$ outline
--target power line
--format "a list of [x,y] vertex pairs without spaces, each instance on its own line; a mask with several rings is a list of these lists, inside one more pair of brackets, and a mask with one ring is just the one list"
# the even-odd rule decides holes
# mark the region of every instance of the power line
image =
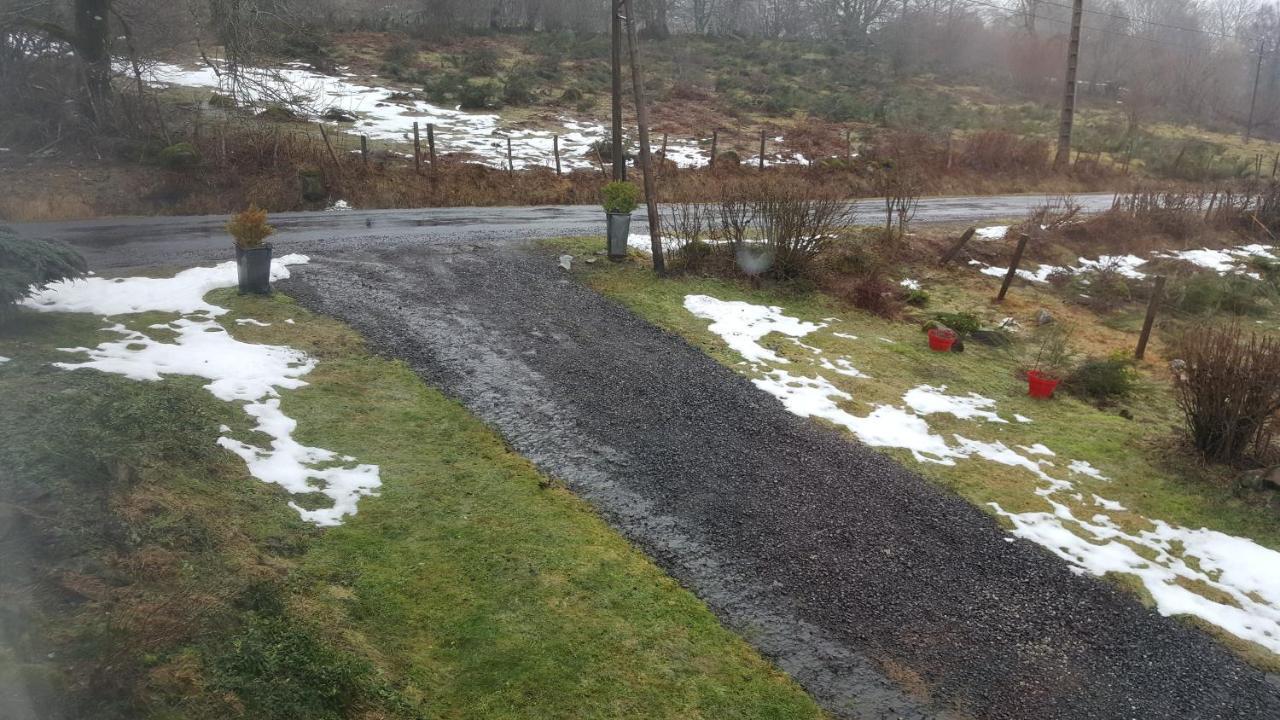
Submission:
[[[1158,27],[1186,32],[1206,34],[1228,39],[1232,39],[1251,44],[1257,40],[1256,38],[1246,38],[1231,34],[1208,29],[1186,27],[1143,18],[1139,18],[1110,12],[1085,8],[1083,12],[1104,17],[1131,22],[1136,22]],[[1039,0],[1044,4],[1061,8],[1071,9],[1071,6],[1052,0]]]
[[[1181,43],[1173,43],[1130,33],[1126,33],[1088,25],[1081,25],[1082,29],[1094,33],[1126,38],[1155,45],[1182,49],[1189,51],[1202,51],[1206,49]],[[1017,12],[1006,7],[979,0],[961,0],[969,5],[983,7],[1004,13],[1006,17],[1012,18],[1016,16]],[[1071,22],[1051,17],[1041,17],[1037,19],[1069,26]],[[1244,55],[1249,56],[1256,56],[1259,52],[1252,50],[1245,50]],[[1264,51],[1262,55],[1273,55],[1274,51],[1268,52]],[[1055,3],[1046,3],[1064,7],[1068,7]]]

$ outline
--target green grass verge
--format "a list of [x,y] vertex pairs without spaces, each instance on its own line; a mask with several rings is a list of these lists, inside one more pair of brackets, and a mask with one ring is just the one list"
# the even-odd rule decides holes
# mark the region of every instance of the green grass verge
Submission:
[[[0,579],[9,601],[0,617],[0,680],[46,717],[153,718],[399,718],[789,718],[822,716],[808,695],[717,621],[705,606],[606,526],[587,505],[540,474],[458,404],[423,384],[406,365],[370,354],[356,334],[336,321],[310,315],[285,297],[253,298],[217,291],[212,300],[233,310],[221,320],[239,339],[295,346],[320,358],[306,388],[283,393],[282,409],[298,421],[297,439],[381,465],[383,492],[360,502],[358,514],[340,527],[321,530],[299,521],[280,490],[249,477],[239,459],[213,444],[223,423],[243,438],[252,425],[236,405],[217,401],[190,377],[145,384],[93,371],[53,369],[51,361],[74,359],[56,348],[92,344],[111,337],[96,316],[19,314],[0,334],[0,398],[0,505],[9,557],[19,558]],[[235,326],[237,316],[271,322],[271,327]],[[130,317],[132,326],[168,318]]]

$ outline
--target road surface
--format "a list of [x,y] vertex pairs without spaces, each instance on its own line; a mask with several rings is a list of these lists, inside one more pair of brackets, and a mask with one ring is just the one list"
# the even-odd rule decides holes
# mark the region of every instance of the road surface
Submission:
[[[293,212],[272,214],[270,222],[278,230],[272,241],[281,253],[303,250],[315,243],[335,239],[368,239],[389,240],[409,238],[421,241],[478,242],[515,241],[536,238],[600,235],[604,232],[602,211],[598,206],[566,206],[469,208],[441,208],[414,210],[357,210],[333,212]],[[187,264],[225,258],[229,240],[224,228],[227,216],[125,217],[94,220],[11,225],[20,233],[66,241],[81,250],[94,268]],[[1018,218],[1057,196],[1034,195],[922,198],[915,222],[973,222],[996,218]],[[872,225],[883,217],[883,201],[872,198],[852,204],[858,217]],[[1087,213],[1109,208],[1113,196],[1109,192],[1072,196]],[[647,221],[643,212],[636,212],[632,231],[647,232]]]

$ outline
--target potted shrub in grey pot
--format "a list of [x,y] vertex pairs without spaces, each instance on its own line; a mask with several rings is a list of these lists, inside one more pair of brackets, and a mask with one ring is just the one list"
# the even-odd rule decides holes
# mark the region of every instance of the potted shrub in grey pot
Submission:
[[225,228],[234,238],[238,273],[239,293],[270,294],[270,272],[272,256],[272,246],[264,240],[274,233],[274,228],[267,224],[267,212],[251,205],[248,209],[234,216]]
[[607,218],[607,249],[609,258],[616,260],[625,258],[627,253],[627,242],[630,232],[631,214],[638,205],[639,191],[635,184],[625,181],[614,181],[605,185],[602,191],[603,203]]

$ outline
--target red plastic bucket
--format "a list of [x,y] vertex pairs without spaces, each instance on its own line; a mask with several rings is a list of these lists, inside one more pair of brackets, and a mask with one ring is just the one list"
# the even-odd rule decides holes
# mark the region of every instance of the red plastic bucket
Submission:
[[1060,380],[1044,376],[1038,370],[1032,370],[1027,372],[1027,378],[1029,386],[1029,396],[1037,398],[1051,398]]
[[932,350],[938,352],[949,352],[957,338],[957,334],[952,330],[945,328],[933,328],[928,330],[929,345]]

